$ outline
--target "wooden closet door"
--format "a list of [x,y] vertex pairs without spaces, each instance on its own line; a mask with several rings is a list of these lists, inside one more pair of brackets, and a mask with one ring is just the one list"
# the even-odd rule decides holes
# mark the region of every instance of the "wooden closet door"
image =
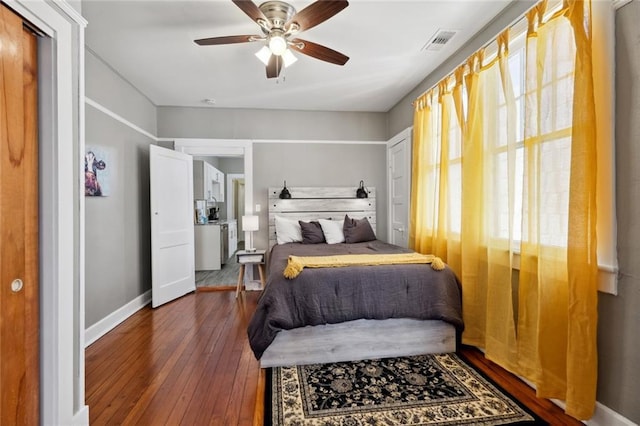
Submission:
[[39,425],[39,339],[38,212],[37,98],[37,41],[35,36],[23,26],[23,19],[4,5],[0,5],[0,354],[0,425]]

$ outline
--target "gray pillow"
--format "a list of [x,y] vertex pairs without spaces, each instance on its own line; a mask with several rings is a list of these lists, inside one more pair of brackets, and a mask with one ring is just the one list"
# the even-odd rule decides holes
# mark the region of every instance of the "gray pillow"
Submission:
[[375,234],[367,218],[357,219],[353,219],[345,215],[343,230],[345,238],[345,243],[354,243],[372,241],[376,239]]
[[307,222],[299,221],[299,224],[301,228],[302,238],[302,244],[311,244],[326,243],[325,239],[320,223],[316,221]]

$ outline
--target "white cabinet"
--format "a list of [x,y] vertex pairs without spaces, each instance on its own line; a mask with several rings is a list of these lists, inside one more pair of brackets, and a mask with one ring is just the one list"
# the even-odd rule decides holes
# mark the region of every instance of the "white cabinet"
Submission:
[[198,199],[211,200],[211,186],[209,178],[209,169],[210,165],[204,161],[198,160],[193,160],[193,173],[194,177],[193,181],[194,189],[194,200]]
[[193,163],[194,185],[194,199],[204,199],[210,201],[224,202],[224,173],[208,163],[201,160],[194,160]]
[[195,225],[195,236],[194,240],[195,244],[195,270],[221,270],[221,255],[220,250],[221,246],[220,241],[221,234],[219,225]]
[[229,250],[229,255],[231,255],[237,251],[237,222],[234,220],[230,220],[228,223],[228,228]]
[[211,184],[211,190],[213,195],[218,201],[222,202],[226,201],[224,199],[225,194],[224,190],[225,186],[224,181],[224,174],[213,166],[209,165],[209,177]]

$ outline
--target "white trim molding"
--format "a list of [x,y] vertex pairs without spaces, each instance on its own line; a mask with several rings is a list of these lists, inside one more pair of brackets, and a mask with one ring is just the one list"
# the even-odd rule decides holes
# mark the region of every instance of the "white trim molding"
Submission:
[[354,145],[352,144],[361,145],[365,144],[374,145],[385,145],[389,142],[385,141],[377,141],[355,140],[303,140],[299,139],[293,140],[267,139],[252,139],[252,143],[281,143],[288,144],[286,143],[301,144],[345,144]]
[[612,4],[614,8],[614,9],[618,9],[631,2],[633,0],[612,0]]
[[[617,284],[618,278],[618,268],[604,265],[598,265],[598,291],[604,293],[615,295],[618,295],[618,288]],[[520,270],[520,252],[513,253],[513,270]]]
[[[85,191],[84,184],[79,184],[77,190],[79,200],[78,261],[78,267],[80,271],[78,289],[78,327],[81,335],[78,344],[80,348],[85,347],[86,295],[86,278],[84,273],[86,264],[85,215]],[[86,143],[85,139],[86,129],[86,104],[82,101],[85,97],[85,78],[84,65],[79,75],[78,101],[78,117],[79,135],[77,157],[77,172],[80,180],[84,182],[84,159]],[[77,407],[85,407],[86,411],[81,408],[75,419],[88,418],[88,408],[85,404],[85,398],[86,384],[85,375],[79,375],[78,389],[75,395]],[[88,23],[82,16],[64,2],[60,2],[60,5],[65,5],[78,15],[75,19],[84,27]],[[79,48],[77,52],[79,64],[85,64],[85,49]],[[83,353],[78,360],[78,371],[85,372],[85,358]],[[85,46],[85,36],[84,31],[79,31],[79,46]]]
[[5,4],[38,28],[44,34],[39,43],[38,79],[39,85],[40,194],[40,313],[41,423],[70,425],[89,424],[88,409],[84,403],[84,334],[80,322],[73,319],[84,315],[83,289],[76,289],[84,283],[79,277],[85,274],[81,262],[75,254],[75,245],[82,237],[75,220],[81,213],[76,205],[80,181],[77,175],[77,159],[73,151],[82,140],[82,103],[80,86],[84,80],[84,64],[78,51],[84,48],[83,33],[86,22],[66,1],[30,0],[6,0]]
[[128,318],[147,305],[151,302],[151,290],[149,290],[144,293],[133,300],[86,329],[85,334],[85,347],[87,347],[106,334]]
[[596,408],[593,417],[584,423],[590,426],[636,426],[638,425],[615,411],[604,405],[596,401]]
[[[80,12],[79,12],[65,0],[57,0],[54,4],[59,8],[69,17],[82,28],[86,28],[88,21],[82,16]],[[84,43],[80,45],[80,46],[84,46]]]
[[598,291],[604,293],[618,296],[618,276],[619,272],[618,268],[611,267],[603,265],[598,265]]
[[174,141],[174,150],[197,156],[203,155],[206,156],[243,156],[244,160],[245,190],[245,204],[246,214],[252,213],[253,199],[253,141],[243,139],[239,140],[233,139],[229,140],[223,139],[208,139],[176,138]]
[[151,139],[155,142],[159,142],[159,138],[147,131],[136,125],[104,106],[90,98],[85,96],[85,103],[104,113],[119,122],[125,125],[147,137]]
[[[638,425],[600,402],[596,401],[594,413],[590,419],[582,422],[589,426],[638,426]],[[554,399],[548,399],[563,410],[565,410],[566,406],[565,401]],[[515,375],[521,380],[534,390],[536,390],[535,384],[529,380],[519,375]],[[485,352],[484,348],[477,347],[484,355]]]
[[87,405],[83,405],[74,416],[73,419],[73,425],[89,425],[89,408]]

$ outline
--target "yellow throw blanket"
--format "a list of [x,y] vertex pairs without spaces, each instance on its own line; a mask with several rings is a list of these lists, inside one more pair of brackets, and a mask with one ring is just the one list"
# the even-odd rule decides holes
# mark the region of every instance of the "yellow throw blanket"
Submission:
[[308,256],[304,257],[291,255],[288,259],[288,264],[284,271],[284,276],[289,279],[296,278],[305,267],[311,268],[334,267],[359,266],[385,265],[398,264],[431,264],[432,269],[437,270],[442,270],[445,266],[444,262],[438,257],[431,255],[426,255],[415,253],[381,254],[357,254],[325,256]]

